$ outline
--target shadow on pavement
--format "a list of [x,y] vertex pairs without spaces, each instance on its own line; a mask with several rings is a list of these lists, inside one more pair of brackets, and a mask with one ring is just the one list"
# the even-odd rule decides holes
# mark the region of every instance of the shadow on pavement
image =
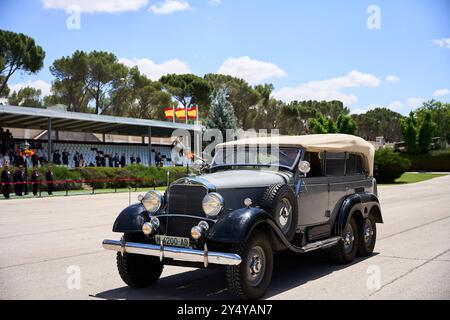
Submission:
[[[111,300],[121,299],[132,300],[223,300],[234,299],[234,297],[228,292],[223,267],[218,269],[204,270],[198,269],[167,276],[160,279],[157,284],[150,288],[140,289],[133,289],[126,286],[98,293],[92,297]],[[271,286],[264,298],[269,298],[307,283],[358,263],[368,258],[357,258],[352,264],[346,265],[335,264],[327,252],[314,252],[309,254],[299,255],[285,253],[276,255],[274,261],[274,268]]]

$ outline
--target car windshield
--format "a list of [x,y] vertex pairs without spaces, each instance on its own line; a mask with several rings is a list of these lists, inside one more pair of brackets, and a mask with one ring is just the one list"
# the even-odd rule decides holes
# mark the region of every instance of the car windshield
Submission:
[[266,146],[262,147],[254,147],[230,146],[232,147],[227,147],[216,149],[216,153],[212,163],[212,168],[227,166],[227,167],[240,166],[257,167],[264,166],[266,167],[273,166],[286,168],[292,170],[294,167],[296,162],[300,156],[301,151],[299,148]]

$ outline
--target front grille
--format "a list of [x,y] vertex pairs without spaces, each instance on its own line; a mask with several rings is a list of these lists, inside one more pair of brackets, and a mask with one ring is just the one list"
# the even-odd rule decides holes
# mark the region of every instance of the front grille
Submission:
[[204,216],[202,205],[202,199],[206,196],[207,192],[206,187],[199,185],[191,185],[188,184],[184,185],[175,185],[171,186],[169,190],[168,209],[168,214],[176,214],[189,215],[201,217],[205,217]]

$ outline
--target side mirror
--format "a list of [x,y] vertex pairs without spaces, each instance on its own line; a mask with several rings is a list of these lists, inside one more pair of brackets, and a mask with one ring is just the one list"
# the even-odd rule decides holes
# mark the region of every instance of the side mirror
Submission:
[[298,166],[299,171],[306,176],[306,174],[310,172],[311,168],[311,166],[309,162],[305,161],[301,161]]

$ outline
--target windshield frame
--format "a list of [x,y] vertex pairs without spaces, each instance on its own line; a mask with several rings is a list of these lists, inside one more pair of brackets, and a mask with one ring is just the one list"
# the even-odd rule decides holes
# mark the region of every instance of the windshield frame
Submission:
[[[222,168],[245,167],[264,168],[268,168],[275,167],[279,169],[285,169],[294,172],[299,162],[303,156],[304,152],[304,148],[300,147],[290,146],[278,146],[279,150],[288,148],[295,149],[299,151],[297,156],[292,165],[292,166],[283,165],[279,164],[278,165],[272,164],[238,164],[240,163],[232,164],[224,164],[214,165],[215,160],[217,156],[218,149],[215,149],[216,153],[212,159],[211,170],[214,170]],[[245,146],[246,149],[251,148],[260,148],[259,144],[258,146]],[[264,148],[266,149],[270,149],[271,145],[265,145]],[[228,147],[223,147],[219,149],[225,149]],[[235,145],[234,148],[238,148]]]

